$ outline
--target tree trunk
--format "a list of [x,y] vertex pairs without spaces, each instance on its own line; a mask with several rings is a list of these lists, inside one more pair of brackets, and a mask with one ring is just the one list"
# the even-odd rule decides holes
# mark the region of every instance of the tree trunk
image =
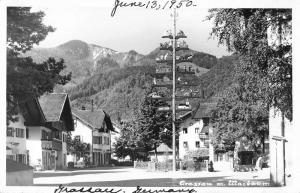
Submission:
[[154,146],[155,148],[154,152],[155,150],[155,157],[157,161],[157,146],[155,142]]

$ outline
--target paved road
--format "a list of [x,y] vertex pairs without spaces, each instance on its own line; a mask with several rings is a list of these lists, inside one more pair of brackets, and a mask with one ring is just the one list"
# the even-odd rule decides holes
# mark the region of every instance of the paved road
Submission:
[[[187,186],[216,186],[216,183],[223,186],[238,186],[238,183],[245,183],[254,182],[259,183],[267,185],[269,181],[269,171],[265,170],[258,172],[233,172],[229,171],[219,172],[183,172],[179,171],[174,173],[172,172],[149,172],[145,170],[137,169],[130,167],[105,167],[101,168],[86,169],[70,171],[52,171],[34,172],[34,184],[39,185],[56,186],[60,184],[71,186],[99,186],[97,187],[106,186],[121,186],[132,187],[136,186],[155,187],[170,186],[174,187]],[[252,186],[258,186],[256,185],[252,184]]]

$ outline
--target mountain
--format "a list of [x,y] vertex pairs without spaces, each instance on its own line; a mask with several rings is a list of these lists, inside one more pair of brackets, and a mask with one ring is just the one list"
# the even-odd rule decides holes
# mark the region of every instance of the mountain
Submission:
[[219,58],[217,64],[211,68],[208,72],[204,74],[199,77],[199,89],[203,90],[206,97],[207,98],[213,98],[218,99],[224,90],[232,84],[234,83],[235,79],[235,66],[239,60],[238,56],[234,54],[230,56],[224,56],[221,58]]
[[[72,40],[67,42],[56,47],[50,48],[35,48],[25,53],[24,56],[31,56],[35,62],[40,62],[45,61],[48,57],[53,57],[57,59],[63,58],[65,60],[66,68],[64,71],[65,73],[72,72],[72,81],[65,87],[68,88],[74,86],[80,83],[85,79],[95,74],[99,70],[98,65],[100,65],[100,70],[102,65],[109,67],[109,63],[112,64],[111,68],[122,67],[129,65],[131,65],[144,56],[135,51],[123,52],[118,52],[112,49],[100,46],[93,44],[88,44],[85,42],[78,40]],[[102,64],[103,61],[106,64]],[[115,64],[118,63],[118,65]]]
[[[64,86],[58,86],[54,89],[58,92],[68,92],[71,100],[72,106],[78,108],[85,106],[91,109],[91,102],[93,99],[94,109],[100,108],[105,110],[111,115],[113,120],[120,118],[125,119],[131,119],[136,109],[140,104],[141,100],[145,95],[145,91],[152,82],[152,77],[155,72],[156,62],[156,58],[164,55],[171,54],[167,51],[162,51],[157,48],[152,51],[147,55],[143,55],[133,50],[126,52],[119,52],[112,49],[93,44],[89,44],[79,40],[73,40],[52,48],[35,48],[24,54],[24,56],[31,56],[37,62],[41,62],[45,60],[49,57],[60,58],[64,58],[66,67],[63,73],[68,72],[72,72],[72,81]],[[191,50],[186,52],[178,52],[179,55],[189,54],[193,55],[193,63],[181,63],[178,65],[182,68],[189,66],[196,70],[196,75],[188,76],[188,79],[194,83],[199,85],[196,90],[204,90],[207,98],[211,98],[231,84],[233,73],[233,65],[235,58],[230,57],[218,59],[214,56],[206,53]],[[196,99],[191,101],[192,104],[196,104],[200,101]]]

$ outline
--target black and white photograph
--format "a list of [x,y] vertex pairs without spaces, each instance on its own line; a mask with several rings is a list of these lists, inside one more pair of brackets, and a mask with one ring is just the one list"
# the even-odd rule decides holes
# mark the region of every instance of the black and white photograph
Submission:
[[299,132],[297,126],[297,64],[297,40],[300,4],[295,1],[278,1],[254,4],[248,1],[230,4],[197,0],[134,0],[48,1],[1,1],[1,33],[1,51],[2,77],[2,145],[1,158],[3,187],[0,192],[108,192],[112,193],[127,192],[141,193],[168,192],[231,192],[235,191],[274,192],[296,192],[300,177],[299,154]]

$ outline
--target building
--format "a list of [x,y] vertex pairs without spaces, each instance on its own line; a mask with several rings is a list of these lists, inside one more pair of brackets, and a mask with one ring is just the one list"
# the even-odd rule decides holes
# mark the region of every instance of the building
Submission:
[[213,136],[213,128],[210,121],[212,110],[216,107],[217,103],[200,103],[194,112],[189,112],[182,116],[181,117],[181,123],[179,126],[179,158],[182,159],[195,158],[201,161],[213,161],[214,166],[215,170],[233,170],[233,155],[231,155],[227,152],[223,151],[215,151],[214,147],[211,140]]
[[67,94],[53,94],[55,93],[43,95],[39,100],[40,106],[43,113],[45,119],[45,123],[27,127],[27,140],[26,144],[29,155],[29,161],[30,165],[36,168],[41,168],[42,170],[53,169],[59,169],[66,168],[67,166],[66,158],[67,154],[67,132],[74,131],[71,109],[69,99]]
[[[90,160],[91,164],[97,166],[101,166],[110,164],[111,154],[111,131],[115,131],[113,125],[109,116],[105,111],[101,110],[94,111],[84,110],[73,110],[74,127],[74,131],[72,133],[72,137],[77,137],[81,141],[90,145]],[[72,160],[76,162],[76,161],[73,156]]]
[[156,158],[158,162],[162,162],[172,159],[173,152],[171,148],[167,145],[164,143],[161,144],[157,147],[156,152],[158,154],[155,154],[155,150],[149,151],[149,153],[151,161],[156,160]]
[[40,126],[45,124],[45,118],[37,99],[32,97],[26,97],[18,99],[18,113],[15,117],[13,115],[14,121],[9,120],[7,125],[6,140],[6,154],[8,159],[16,161],[25,164],[29,164],[29,152],[26,139],[28,139],[28,126]]
[[7,158],[25,164],[27,164],[28,152],[27,154],[26,143],[26,127],[24,123],[25,122],[24,118],[22,114],[18,114],[18,115],[13,117],[17,119],[15,122],[9,121],[6,134],[6,154]]
[[209,160],[209,153],[210,141],[209,134],[212,129],[209,122],[209,118],[211,117],[211,111],[215,104],[213,103],[203,103],[199,105],[194,113],[189,112],[180,117],[181,121],[179,128],[179,159],[187,159],[190,155],[197,157],[196,152],[199,152],[199,158],[205,159]]

